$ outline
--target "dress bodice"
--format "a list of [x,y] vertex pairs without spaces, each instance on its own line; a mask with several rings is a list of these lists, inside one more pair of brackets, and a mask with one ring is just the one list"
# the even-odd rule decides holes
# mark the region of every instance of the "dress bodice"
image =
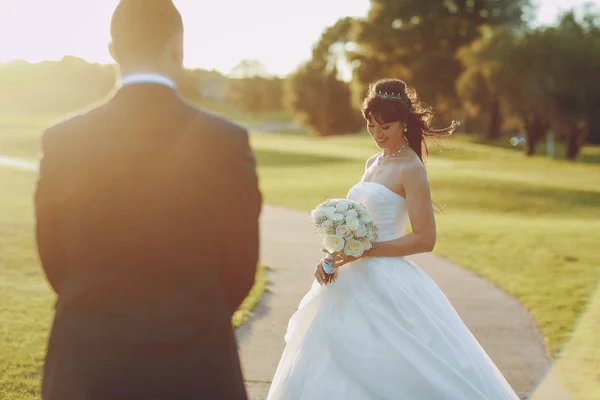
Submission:
[[405,199],[384,185],[376,182],[360,182],[349,190],[347,197],[350,200],[358,202],[365,206],[379,231],[379,237],[378,241],[387,241],[396,239],[404,235],[409,220],[407,212]]

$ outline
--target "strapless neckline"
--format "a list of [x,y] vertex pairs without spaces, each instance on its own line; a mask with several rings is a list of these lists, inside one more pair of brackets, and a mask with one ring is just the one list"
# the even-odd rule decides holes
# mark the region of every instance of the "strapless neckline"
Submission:
[[370,181],[360,181],[354,186],[363,185],[374,185],[382,188],[388,192],[394,195],[403,201],[405,201],[405,198],[399,194],[392,190],[387,186],[384,184],[376,182]]

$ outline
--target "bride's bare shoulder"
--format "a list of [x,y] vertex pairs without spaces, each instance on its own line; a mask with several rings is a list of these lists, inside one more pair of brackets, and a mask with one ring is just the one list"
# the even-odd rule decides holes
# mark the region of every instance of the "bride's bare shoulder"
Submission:
[[377,153],[369,158],[366,163],[366,169],[367,169],[376,161],[380,154],[381,153]]
[[423,178],[427,179],[425,166],[418,156],[414,153],[409,153],[401,160],[397,164],[398,171],[403,181],[410,180],[422,180]]

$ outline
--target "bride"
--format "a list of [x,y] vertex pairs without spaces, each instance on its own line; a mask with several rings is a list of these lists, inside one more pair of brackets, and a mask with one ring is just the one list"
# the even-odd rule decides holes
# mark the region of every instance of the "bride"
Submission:
[[[379,242],[359,259],[332,257],[326,259],[334,264],[335,271],[331,279],[324,273],[321,259],[315,273],[316,280],[290,320],[285,338],[286,346],[273,380],[268,400],[493,400],[519,400],[514,391],[465,325],[437,285],[417,266],[403,256],[432,251],[437,237],[429,185],[424,166],[425,136],[438,136],[451,133],[456,125],[440,130],[433,129],[428,125],[433,114],[401,80],[385,79],[371,84],[362,112],[368,124],[368,131],[382,152],[368,159],[363,179],[348,192],[348,199],[363,203],[379,229]],[[412,232],[404,234],[409,221]]]

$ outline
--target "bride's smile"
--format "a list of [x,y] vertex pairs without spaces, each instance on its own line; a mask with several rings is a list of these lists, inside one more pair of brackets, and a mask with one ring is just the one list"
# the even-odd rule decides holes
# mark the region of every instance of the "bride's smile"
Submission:
[[392,152],[400,148],[405,139],[404,138],[403,125],[399,121],[388,123],[382,121],[381,117],[377,116],[370,119],[367,124],[367,130],[379,148]]

